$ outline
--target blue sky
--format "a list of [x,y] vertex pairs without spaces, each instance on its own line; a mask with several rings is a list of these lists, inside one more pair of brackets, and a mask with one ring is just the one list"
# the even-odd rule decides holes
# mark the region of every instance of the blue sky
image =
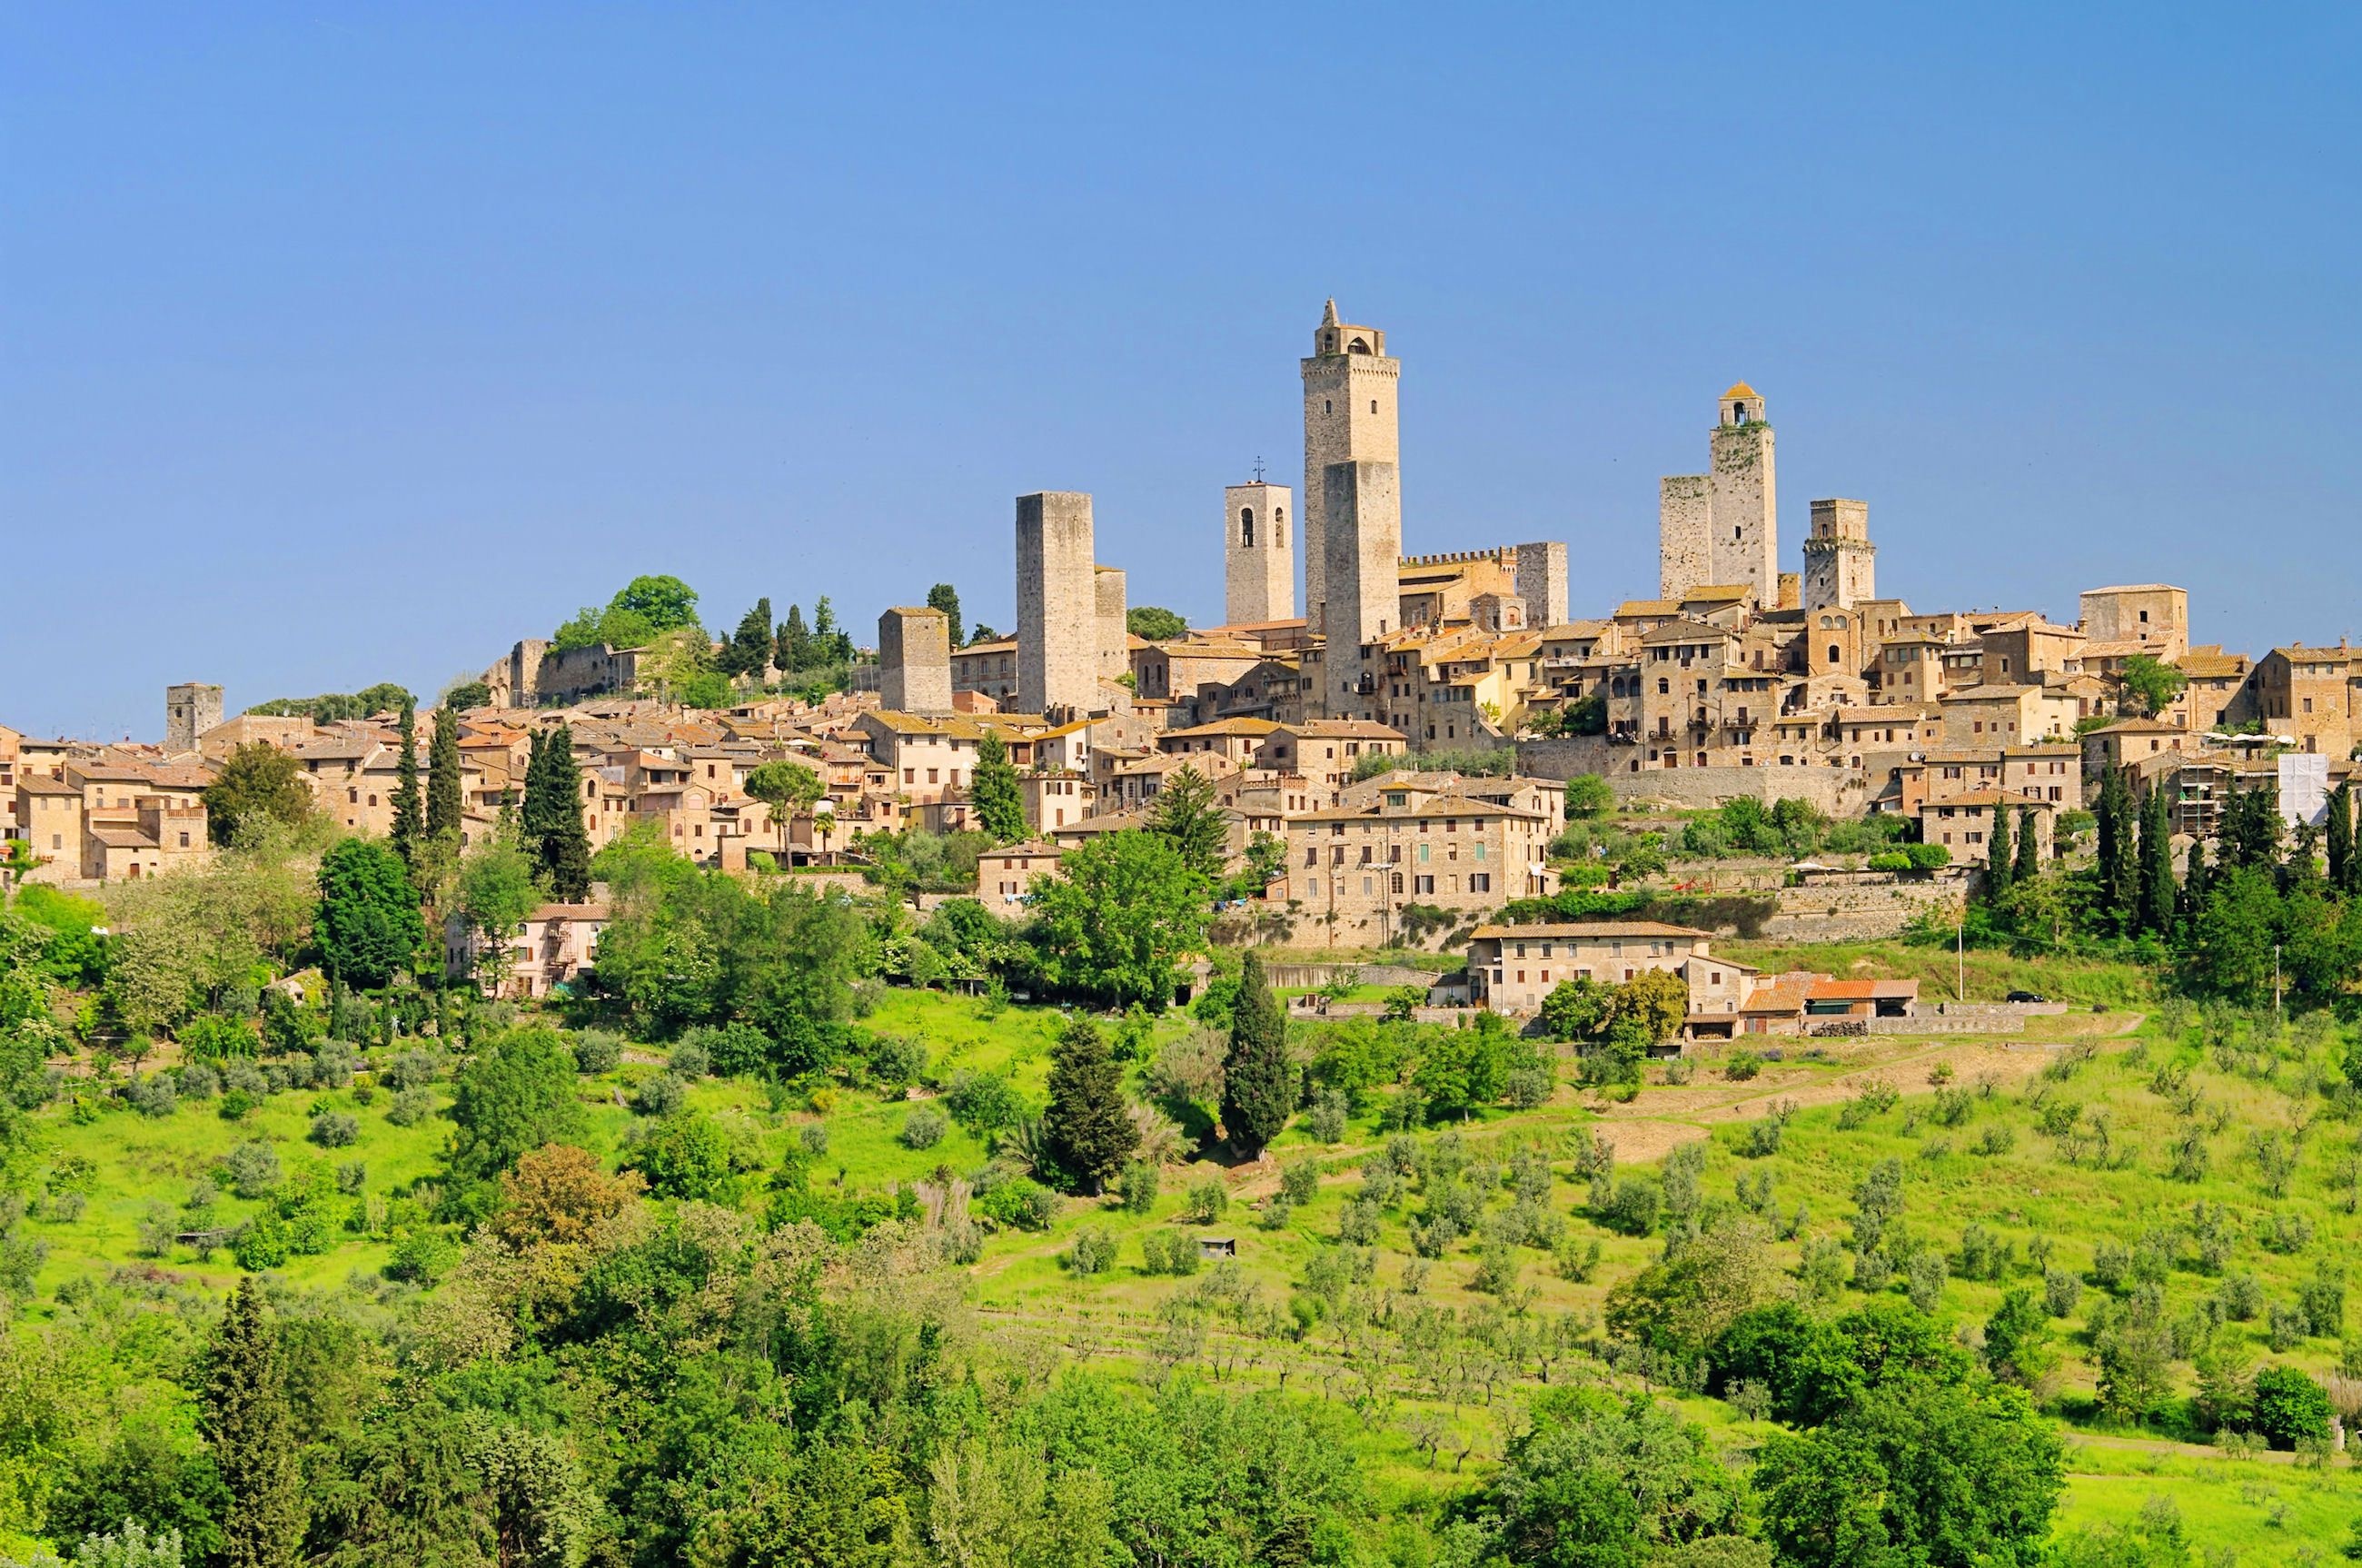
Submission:
[[2162,578],[2190,587],[2199,637],[2246,647],[2357,634],[2357,109],[2362,12],[2332,9],[1771,8],[1220,7],[36,6],[0,6],[0,526],[12,591],[0,607],[0,721],[37,733],[155,736],[167,682],[211,679],[242,704],[394,679],[429,694],[643,571],[674,571],[701,590],[709,624],[827,592],[855,628],[948,578],[976,619],[1010,624],[1012,496],[1042,487],[1095,491],[1102,559],[1130,569],[1134,599],[1218,618],[1220,491],[1261,458],[1300,480],[1297,364],[1328,294],[1401,357],[1406,541],[1416,551],[1565,537],[1580,613],[1653,588],[1655,479],[1700,468],[1716,393],[1745,377],[1779,428],[1783,566],[1794,570],[1812,496],[1867,498],[1884,588],[1926,608],[2025,604],[2071,619],[2079,586]]

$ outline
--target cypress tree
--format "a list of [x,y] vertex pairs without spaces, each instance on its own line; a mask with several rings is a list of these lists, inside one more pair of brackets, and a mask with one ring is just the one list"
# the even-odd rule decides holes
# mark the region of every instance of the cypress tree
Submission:
[[1269,986],[1259,955],[1250,951],[1245,956],[1233,1010],[1231,1040],[1225,1061],[1225,1079],[1221,1106],[1223,1125],[1233,1145],[1252,1159],[1282,1132],[1297,1101],[1297,1074],[1286,1055],[1285,1010]]
[[2208,889],[2210,876],[2204,839],[2193,839],[2187,855],[2185,876],[2178,901],[2178,911],[2184,921],[2193,918],[2203,905]]
[[2325,837],[2328,878],[2334,888],[2342,892],[2353,893],[2356,869],[2354,854],[2355,842],[2352,791],[2350,782],[2341,784],[2328,796]]
[[569,727],[561,723],[548,738],[543,749],[545,831],[540,857],[552,898],[560,902],[580,902],[589,899],[590,878],[590,850],[579,800],[579,776],[574,763]]
[[955,649],[963,646],[963,627],[962,610],[958,593],[955,586],[947,582],[933,585],[927,594],[926,602],[929,607],[942,611],[946,615],[950,646]]
[[1066,1021],[1054,1053],[1048,1082],[1049,1104],[1042,1123],[1053,1157],[1065,1172],[1097,1195],[1109,1176],[1120,1169],[1138,1146],[1139,1132],[1129,1113],[1120,1069],[1098,1025],[1078,1013]]
[[811,638],[800,605],[791,604],[785,620],[779,626],[776,641],[775,663],[783,671],[800,671],[810,662]]
[[425,823],[427,837],[456,845],[462,831],[463,801],[457,714],[448,709],[438,709],[430,749]]
[[223,1540],[217,1561],[230,1568],[292,1568],[297,1562],[307,1513],[283,1365],[274,1328],[266,1318],[253,1275],[242,1278],[214,1339],[200,1409],[200,1425],[228,1499],[221,1522]]
[[1992,810],[1986,871],[1985,890],[1988,901],[1997,907],[2003,900],[2011,884],[2014,863],[2012,831],[2012,811],[2005,801],[1997,801]]
[[2035,807],[2022,807],[2019,813],[2017,846],[2012,878],[2014,884],[2025,882],[2038,877],[2040,873],[2040,847],[2037,831],[2037,818]]
[[416,745],[414,701],[405,699],[400,715],[397,778],[392,800],[393,817],[391,836],[392,846],[409,869],[416,871],[418,848],[425,830]]
[[717,663],[723,673],[734,676],[760,676],[771,657],[774,641],[771,604],[767,596],[759,599],[742,619],[728,645],[721,651]]
[[2170,856],[2170,823],[2161,788],[2152,788],[2141,815],[2138,918],[2139,928],[2162,937],[2170,933],[2176,905],[2176,889]]
[[1000,844],[1013,843],[1024,837],[1026,831],[1021,780],[998,732],[988,730],[980,744],[970,789],[970,800],[977,826]]
[[2103,924],[2121,924],[2125,913],[2114,901],[2121,865],[2126,856],[2125,839],[2132,825],[2123,818],[2120,796],[2120,773],[2112,764],[2104,771],[2095,808],[2097,827],[2095,904]]

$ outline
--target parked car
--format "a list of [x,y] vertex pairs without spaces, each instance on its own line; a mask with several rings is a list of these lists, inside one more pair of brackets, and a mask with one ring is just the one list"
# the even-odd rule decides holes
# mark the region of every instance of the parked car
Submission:
[[2024,1003],[2039,1004],[2046,1003],[2048,999],[2039,994],[2025,990],[2013,990],[2006,994],[2005,1000],[2010,1003]]

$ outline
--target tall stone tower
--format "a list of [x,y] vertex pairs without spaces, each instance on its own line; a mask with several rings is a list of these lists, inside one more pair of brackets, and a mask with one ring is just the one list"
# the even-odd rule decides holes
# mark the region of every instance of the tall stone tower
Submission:
[[165,749],[169,755],[195,751],[199,736],[224,722],[223,688],[215,684],[185,683],[168,686]]
[[1811,534],[1803,547],[1805,558],[1804,607],[1808,611],[1851,608],[1858,602],[1875,599],[1875,547],[1869,536],[1866,502],[1858,500],[1821,499],[1810,502]]
[[1709,506],[1712,582],[1718,586],[1748,585],[1755,591],[1757,604],[1768,609],[1778,606],[1776,492],[1772,428],[1765,421],[1762,401],[1750,386],[1739,381],[1722,394],[1718,423],[1711,437]]
[[1315,332],[1314,355],[1300,361],[1304,393],[1305,505],[1302,532],[1306,564],[1306,614],[1313,630],[1326,630],[1325,603],[1330,595],[1325,473],[1333,463],[1374,461],[1396,466],[1399,459],[1397,411],[1398,361],[1385,355],[1385,333],[1372,327],[1341,324],[1331,298]]
[[1097,679],[1114,681],[1130,668],[1128,646],[1128,580],[1123,569],[1099,565],[1094,569],[1094,597],[1098,655]]
[[934,608],[903,607],[885,610],[878,622],[881,706],[887,711],[925,715],[947,714],[953,712],[948,617]]
[[1363,646],[1399,626],[1401,521],[1397,466],[1391,461],[1362,460],[1332,463],[1322,471],[1323,511],[1328,522],[1323,542],[1329,611],[1323,662],[1323,688],[1327,717],[1374,718],[1377,705],[1374,687],[1365,691]]
[[1517,595],[1524,601],[1527,626],[1544,627],[1563,624],[1567,621],[1569,594],[1567,546],[1562,542],[1539,542],[1515,546],[1515,584]]
[[1232,625],[1290,619],[1295,615],[1295,554],[1291,540],[1293,495],[1288,487],[1258,482],[1224,487],[1225,620]]
[[1084,492],[1037,492],[1016,499],[1016,587],[1019,653],[1018,705],[1023,712],[1070,717],[1088,713],[1096,695],[1099,656],[1091,496]]
[[1669,476],[1660,480],[1660,599],[1678,602],[1708,582],[1712,563],[1709,508],[1709,477],[1702,475]]

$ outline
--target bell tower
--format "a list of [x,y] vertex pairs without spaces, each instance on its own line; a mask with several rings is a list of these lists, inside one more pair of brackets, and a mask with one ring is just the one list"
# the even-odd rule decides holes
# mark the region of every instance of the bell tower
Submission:
[[1720,399],[1718,422],[1710,439],[1711,460],[1706,501],[1710,583],[1719,586],[1748,586],[1760,609],[1779,607],[1778,552],[1773,438],[1760,396],[1743,381],[1731,386]]
[[1313,354],[1300,361],[1304,394],[1305,473],[1301,536],[1306,575],[1305,612],[1312,630],[1325,630],[1328,546],[1327,469],[1339,463],[1381,462],[1396,466],[1399,455],[1397,414],[1398,360],[1386,356],[1385,332],[1373,327],[1342,323],[1331,298],[1316,330]]

